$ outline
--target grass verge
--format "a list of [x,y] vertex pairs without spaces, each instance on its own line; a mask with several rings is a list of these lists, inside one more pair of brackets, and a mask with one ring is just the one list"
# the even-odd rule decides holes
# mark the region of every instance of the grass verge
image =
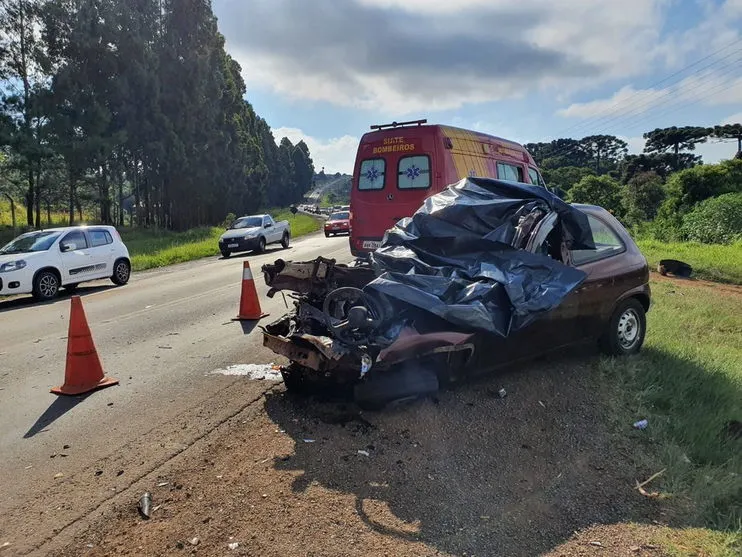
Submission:
[[[185,232],[176,232],[161,230],[133,229],[121,229],[121,234],[132,256],[132,265],[134,270],[138,271],[190,261],[219,254],[218,238],[225,231],[219,227],[196,228]],[[320,222],[308,215],[302,214],[292,215],[288,210],[270,211],[275,220],[288,220],[291,225],[292,238],[297,238],[319,230],[321,226]]]
[[677,259],[692,265],[696,277],[708,280],[733,284],[742,284],[742,241],[731,245],[710,245],[695,243],[668,243],[650,239],[639,239],[637,243],[647,259],[651,268],[656,269],[657,265],[661,259]]
[[647,488],[651,491],[658,489],[674,514],[672,522],[689,528],[676,530],[662,542],[669,548],[676,548],[675,555],[687,555],[680,550],[688,546],[718,545],[742,551],[742,438],[734,438],[729,432],[731,423],[742,421],[742,324],[742,293],[695,285],[689,281],[653,281],[653,306],[648,315],[648,335],[642,355],[625,360],[602,359],[600,365],[607,387],[617,392],[615,415],[625,425],[646,417],[650,423],[646,431],[631,431],[638,448],[636,455],[658,469],[666,468],[665,474]]

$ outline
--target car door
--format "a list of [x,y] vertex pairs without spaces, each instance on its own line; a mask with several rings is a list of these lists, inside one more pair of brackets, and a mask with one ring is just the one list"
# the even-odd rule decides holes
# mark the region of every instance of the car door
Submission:
[[103,278],[110,277],[113,273],[113,266],[115,255],[115,250],[112,236],[107,230],[98,228],[89,228],[87,232],[89,247],[88,251],[91,257],[91,263],[94,267],[93,275],[97,278]]
[[277,228],[274,223],[272,217],[268,216],[263,217],[263,222],[267,243],[274,243],[279,241],[280,237],[277,237]]
[[574,250],[570,252],[573,266],[587,273],[587,278],[575,293],[579,298],[579,315],[576,332],[581,339],[598,336],[603,329],[606,316],[609,315],[622,288],[617,280],[621,275],[620,255],[626,251],[626,247],[619,236],[606,221],[595,215],[587,214],[596,247],[590,250]]
[[65,284],[81,282],[91,279],[94,275],[94,267],[91,263],[91,257],[88,250],[89,245],[85,234],[80,228],[66,233],[60,240],[58,247],[60,251],[60,258],[62,269],[62,283]]

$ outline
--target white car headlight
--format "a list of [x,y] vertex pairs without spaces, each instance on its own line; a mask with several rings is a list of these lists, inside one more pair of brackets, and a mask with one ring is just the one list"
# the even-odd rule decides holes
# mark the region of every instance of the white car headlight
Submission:
[[28,265],[25,260],[16,260],[0,265],[0,273],[16,271],[24,268]]

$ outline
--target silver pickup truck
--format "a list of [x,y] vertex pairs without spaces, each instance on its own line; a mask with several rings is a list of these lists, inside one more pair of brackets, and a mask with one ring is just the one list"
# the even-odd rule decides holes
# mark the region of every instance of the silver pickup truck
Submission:
[[223,257],[228,258],[232,253],[250,251],[263,252],[268,244],[280,243],[284,249],[289,247],[291,232],[289,221],[275,222],[273,218],[267,214],[244,216],[236,219],[219,239],[219,248]]

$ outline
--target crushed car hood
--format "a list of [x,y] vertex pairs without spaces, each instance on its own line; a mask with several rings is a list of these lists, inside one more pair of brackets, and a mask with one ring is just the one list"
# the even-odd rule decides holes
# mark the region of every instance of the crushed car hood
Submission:
[[[456,330],[479,331],[505,336],[525,327],[541,315],[557,307],[565,297],[585,280],[586,273],[546,255],[536,254],[514,247],[525,227],[533,225],[552,211],[558,215],[555,233],[559,239],[561,250],[594,248],[594,241],[586,216],[544,188],[485,178],[468,178],[427,199],[422,207],[410,218],[403,219],[386,233],[381,247],[370,256],[377,276],[365,289],[429,312],[450,323]],[[526,240],[533,227],[525,231]]]

